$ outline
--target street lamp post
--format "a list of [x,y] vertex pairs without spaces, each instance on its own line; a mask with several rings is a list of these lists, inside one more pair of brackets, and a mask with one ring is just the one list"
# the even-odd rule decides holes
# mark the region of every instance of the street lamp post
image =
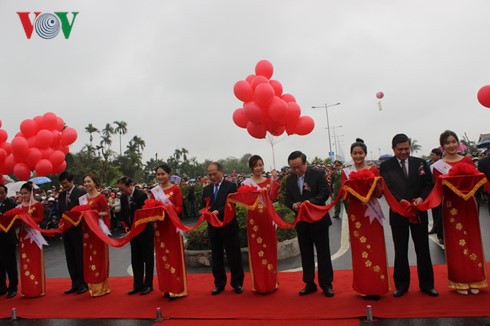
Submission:
[[341,104],[339,101],[338,103],[332,104],[331,105],[325,104],[322,106],[312,106],[312,108],[324,108],[326,113],[327,125],[328,134],[329,148],[329,155],[330,159],[333,159],[333,155],[331,143],[330,130],[329,119],[328,112],[328,108],[330,107],[337,106]]

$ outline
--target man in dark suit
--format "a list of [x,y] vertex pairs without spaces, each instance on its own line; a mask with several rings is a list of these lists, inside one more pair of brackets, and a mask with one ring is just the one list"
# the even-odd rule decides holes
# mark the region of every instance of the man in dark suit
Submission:
[[[417,223],[409,222],[408,218],[395,213],[390,208],[390,220],[395,252],[394,276],[395,288],[394,297],[400,297],[408,291],[410,283],[410,273],[408,253],[409,232],[411,234],[417,257],[417,266],[420,291],[432,296],[438,296],[438,292],[434,288],[434,278],[428,240],[428,215],[426,211],[419,211],[417,219]],[[395,156],[381,163],[380,168],[380,174],[384,179],[390,191],[398,201],[406,200],[415,204],[421,204],[431,191],[433,186],[432,176],[427,163],[422,159],[410,156],[410,139],[404,134],[396,134],[392,140],[392,146]]]
[[[132,296],[137,293],[144,295],[150,293],[153,289],[154,259],[154,232],[153,223],[147,223],[145,229],[138,235],[131,240],[131,263],[133,271],[133,289],[127,293]],[[121,201],[121,217],[126,225],[131,228],[133,222],[135,211],[143,207],[146,199],[148,198],[145,192],[136,188],[132,179],[126,176],[122,176],[117,182],[118,189],[122,192]]]
[[[17,262],[16,257],[17,237],[13,227],[6,233],[0,230],[0,295],[5,295],[7,292],[7,298],[13,298],[17,293],[18,279]],[[7,198],[8,191],[7,187],[0,183],[0,218],[2,218],[2,214],[16,207],[15,201],[11,198]],[[7,288],[6,280],[8,276],[9,283]]]
[[[488,155],[478,160],[478,170],[483,173],[484,173],[487,179],[490,180],[490,155]],[[488,202],[488,206],[489,212],[490,214],[490,197],[489,195]]]
[[[85,293],[88,289],[86,282],[84,281],[83,262],[83,250],[82,227],[80,224],[76,226],[71,227],[63,233],[63,238],[66,260],[69,273],[72,283],[71,287],[64,292],[66,294],[76,293],[80,294]],[[61,218],[63,213],[70,210],[74,207],[79,205],[79,197],[85,195],[86,191],[75,186],[74,181],[74,177],[70,172],[66,171],[60,174],[59,179],[60,183],[63,187],[63,191],[59,193],[58,199],[59,205],[59,215]]]
[[[325,296],[330,297],[334,296],[333,285],[333,271],[330,252],[329,241],[329,227],[332,223],[328,212],[322,219],[314,223],[300,222],[296,225],[296,229],[298,236],[298,241],[300,249],[303,272],[303,281],[307,284],[299,293],[299,295],[307,295],[316,291],[315,275],[314,247],[316,248],[318,265],[318,282],[323,291]],[[288,158],[288,163],[292,172],[288,177],[286,181],[286,193],[285,202],[287,206],[297,212],[302,202],[308,201],[317,205],[324,205],[329,196],[328,186],[325,173],[320,170],[314,169],[308,166],[306,159],[306,155],[299,151],[295,151],[290,154]]]
[[[208,236],[210,240],[212,253],[212,270],[214,278],[215,287],[210,294],[216,295],[222,292],[225,288],[227,280],[224,263],[224,252],[225,250],[231,273],[231,278],[230,283],[236,293],[239,294],[243,292],[243,287],[244,274],[240,248],[239,227],[235,216],[228,224],[220,228],[217,228],[208,223]],[[209,211],[223,221],[224,217],[224,209],[228,194],[238,191],[235,183],[228,181],[223,178],[224,174],[223,167],[219,162],[212,162],[207,169],[209,178],[211,183],[204,188],[203,191],[201,206],[205,208],[207,199],[209,202]]]

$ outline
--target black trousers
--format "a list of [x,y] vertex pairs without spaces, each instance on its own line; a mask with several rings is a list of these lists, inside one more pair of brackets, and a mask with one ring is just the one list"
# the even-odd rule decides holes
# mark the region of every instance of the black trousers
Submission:
[[[15,232],[12,228],[8,233],[0,232],[0,291],[3,292],[7,290],[17,291],[18,283],[18,275],[16,254],[17,246],[17,240]],[[7,275],[8,277],[8,286],[7,283]]]
[[69,273],[72,283],[72,288],[78,288],[86,286],[86,282],[84,281],[83,262],[83,249],[82,230],[82,226],[81,225],[74,227],[72,227],[63,233],[63,238],[66,260]]
[[229,235],[223,235],[219,232],[215,232],[215,236],[209,238],[210,240],[212,252],[212,270],[214,281],[216,287],[225,287],[227,280],[224,263],[224,250],[226,253],[227,259],[231,274],[230,285],[234,288],[243,285],[244,277],[243,265],[241,257],[240,242],[238,233]]
[[153,288],[154,262],[154,228],[152,223],[148,223],[143,232],[131,240],[131,262],[134,276],[133,281],[133,289],[141,289],[145,287]]
[[330,251],[329,240],[329,225],[326,218],[314,223],[300,222],[296,227],[301,256],[301,260],[303,271],[303,281],[308,285],[315,284],[315,267],[314,250],[316,248],[318,265],[318,280],[319,286],[323,289],[332,287],[333,277],[333,270]]
[[395,251],[394,278],[396,289],[406,291],[410,288],[410,271],[408,255],[409,238],[410,232],[414,244],[417,262],[417,269],[419,281],[419,288],[425,290],[434,289],[434,278],[433,269],[430,254],[428,235],[428,219],[427,214],[420,213],[420,222],[416,224],[409,223],[407,218],[394,213],[390,211],[390,222]]

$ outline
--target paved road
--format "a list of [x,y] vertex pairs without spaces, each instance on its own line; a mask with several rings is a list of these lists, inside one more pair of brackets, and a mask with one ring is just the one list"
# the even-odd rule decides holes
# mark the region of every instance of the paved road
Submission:
[[[348,235],[346,226],[342,227],[346,219],[342,218],[333,220],[333,224],[330,230],[331,252],[334,257],[333,264],[335,270],[351,269],[351,255],[348,246]],[[62,241],[50,242],[50,246],[45,248],[45,262],[46,274],[48,278],[57,277],[69,277],[66,266]],[[128,245],[122,248],[110,248],[110,257],[111,261],[110,276],[121,276],[130,275],[130,247]],[[490,218],[486,203],[482,203],[480,211],[480,219],[484,245],[488,260],[490,249]],[[430,247],[432,260],[434,264],[445,264],[445,254],[443,248],[438,243],[435,236],[431,236]],[[391,237],[391,231],[387,220],[385,220],[385,235],[390,266],[392,266],[394,261],[394,254],[393,243]],[[294,257],[280,262],[279,268],[281,271],[290,270],[299,270],[301,266],[299,257]],[[416,260],[413,245],[410,241],[409,257],[411,265],[416,265]],[[211,273],[211,268],[192,268],[187,271],[190,273]],[[381,204],[386,217],[388,215],[388,206],[382,199]],[[341,247],[343,248],[341,256],[338,252]],[[188,225],[193,223],[193,221],[186,221]]]

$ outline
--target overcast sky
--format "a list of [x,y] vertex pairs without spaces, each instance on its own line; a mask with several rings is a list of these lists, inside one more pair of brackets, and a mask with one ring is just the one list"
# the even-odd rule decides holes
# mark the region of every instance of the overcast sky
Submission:
[[[90,137],[83,131],[90,122],[100,129],[108,122],[123,120],[128,123],[129,134],[123,137],[123,146],[136,134],[146,141],[145,161],[157,153],[160,158],[167,158],[177,148],[184,147],[200,161],[250,153],[262,155],[268,168],[272,165],[271,147],[267,141],[254,139],[232,122],[232,112],[243,104],[233,95],[233,84],[254,72],[255,63],[265,58],[275,66],[273,78],[282,82],[284,92],[294,94],[303,114],[311,116],[317,124],[310,135],[285,137],[276,146],[276,166],[286,165],[289,152],[300,149],[310,157],[327,157],[329,149],[325,110],[310,107],[341,102],[339,106],[329,108],[330,126],[343,126],[334,130],[347,157],[350,145],[359,136],[368,146],[369,158],[392,152],[389,145],[394,134],[402,132],[416,139],[422,146],[421,156],[437,146],[440,133],[446,129],[454,130],[460,137],[465,131],[471,140],[477,140],[480,133],[490,132],[490,110],[481,106],[475,98],[479,88],[490,83],[489,1],[393,1],[305,1],[161,0],[131,1],[81,0],[77,1],[1,0],[0,5],[0,119],[11,140],[24,120],[52,110],[80,133],[71,151],[79,151]],[[41,39],[35,32],[28,41],[16,11],[79,11],[70,37],[67,41],[62,35],[50,40]],[[382,111],[378,111],[376,94],[383,90]],[[119,143],[115,136],[113,149],[118,150]],[[336,144],[332,131],[332,148]]]

